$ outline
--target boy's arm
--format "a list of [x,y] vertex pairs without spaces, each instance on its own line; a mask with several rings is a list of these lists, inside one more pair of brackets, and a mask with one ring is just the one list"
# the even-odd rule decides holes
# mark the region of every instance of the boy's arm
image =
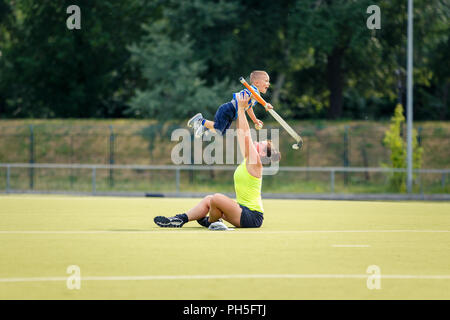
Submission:
[[247,113],[255,125],[256,124],[257,124],[258,119],[256,117],[253,110],[253,107],[252,107],[248,109],[247,108]]

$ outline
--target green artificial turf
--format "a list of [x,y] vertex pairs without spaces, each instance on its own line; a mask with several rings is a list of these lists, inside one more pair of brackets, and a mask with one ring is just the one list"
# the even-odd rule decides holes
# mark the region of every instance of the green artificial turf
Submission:
[[[0,201],[0,299],[266,299],[450,299],[450,202],[373,202],[286,200],[264,200],[265,219],[261,229],[236,229],[232,231],[210,231],[191,221],[180,229],[161,229],[152,222],[156,215],[171,215],[187,211],[201,199],[133,198],[2,195]],[[81,288],[70,290],[67,285],[67,268],[71,265],[79,266],[81,274]],[[380,289],[369,289],[367,268],[375,264],[381,271]]]

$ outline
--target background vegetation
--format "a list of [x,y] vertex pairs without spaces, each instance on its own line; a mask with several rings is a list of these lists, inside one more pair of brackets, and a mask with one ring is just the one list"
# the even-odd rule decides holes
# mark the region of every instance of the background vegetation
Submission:
[[[32,120],[0,120],[0,163],[127,164],[156,165],[161,164],[172,165],[171,152],[178,141],[170,141],[170,134],[175,127],[185,128],[185,121],[172,121],[163,126],[155,120],[110,119]],[[286,132],[280,131],[280,149],[283,156],[281,166],[320,167],[404,167],[402,163],[392,161],[392,156],[404,159],[404,144],[393,153],[384,140],[390,127],[390,121],[349,121],[312,120],[291,122],[295,130],[302,133],[305,143],[301,151],[291,150],[292,141]],[[58,190],[92,192],[92,169],[30,169],[12,168],[10,174],[10,188],[16,190]],[[176,192],[176,172],[172,170],[149,171],[124,169],[118,170],[97,169],[97,192],[125,191],[158,192]],[[450,154],[450,122],[429,122],[416,122],[418,145],[422,151],[422,168],[448,169]],[[348,193],[368,193],[401,192],[405,174],[367,173],[336,173],[334,191]],[[285,192],[316,193],[331,191],[330,172],[280,172],[275,176],[265,176],[263,192],[281,193]],[[232,172],[214,169],[206,171],[180,171],[179,191],[204,192],[234,192]],[[439,173],[415,174],[414,193],[450,193],[450,175]],[[0,192],[7,189],[6,168],[0,168]],[[405,126],[399,123],[394,132],[404,138]],[[196,152],[201,154],[210,143],[205,141],[202,149],[196,149],[193,143],[193,157]],[[278,123],[266,122],[266,128],[279,128]],[[264,113],[263,108],[258,108],[256,114]]]
[[[366,119],[388,119],[392,114],[397,101],[404,101],[406,54],[406,0],[380,0],[375,2],[366,0],[292,0],[270,1],[266,0],[192,1],[164,0],[105,0],[99,1],[77,0],[64,1],[0,0],[0,118],[117,118],[128,117],[153,118],[161,121],[184,118],[200,110],[211,117],[218,105],[230,99],[231,93],[239,87],[237,79],[255,69],[265,69],[270,73],[273,86],[268,97],[287,119],[329,118]],[[415,82],[414,105],[416,120],[449,120],[448,94],[450,83],[449,52],[450,8],[447,0],[415,0],[414,5],[414,78]],[[67,30],[65,9],[73,3],[81,7],[81,30]],[[367,7],[376,3],[381,9],[381,30],[370,30],[366,27]]]
[[[284,166],[404,167],[404,126],[399,123],[388,137],[389,118],[404,119],[404,111],[394,113],[395,105],[405,105],[405,88],[407,0],[279,0],[195,0],[189,1],[167,0],[64,0],[60,1],[0,0],[0,120],[0,163],[171,164],[170,150],[177,143],[169,140],[174,128],[184,127],[188,117],[198,112],[211,119],[219,105],[231,99],[232,93],[242,88],[237,79],[256,69],[268,70],[272,85],[266,97],[282,115],[304,137],[305,145],[301,153],[290,149],[291,139],[281,130],[280,144]],[[414,118],[417,137],[416,168],[449,168],[449,129],[450,45],[450,6],[447,0],[414,0]],[[92,180],[89,171],[28,170],[14,169],[9,176],[12,189],[73,190],[90,190]],[[116,172],[98,170],[98,190],[173,190],[173,172],[147,173],[138,171]],[[347,174],[336,174],[336,192],[378,192],[403,191],[404,174],[390,177],[384,174]],[[329,174],[307,172],[297,175],[280,173],[275,180],[265,179],[265,192],[329,192]],[[212,170],[204,173],[182,172],[180,188],[233,192],[232,183],[227,174]],[[448,192],[448,175],[415,176],[415,192]],[[81,8],[81,30],[68,30],[66,7],[76,4]],[[368,7],[374,3],[381,8],[381,30],[369,30],[366,25]],[[270,128],[280,128],[261,108],[255,113]],[[0,189],[6,188],[7,174],[3,168],[0,172]]]

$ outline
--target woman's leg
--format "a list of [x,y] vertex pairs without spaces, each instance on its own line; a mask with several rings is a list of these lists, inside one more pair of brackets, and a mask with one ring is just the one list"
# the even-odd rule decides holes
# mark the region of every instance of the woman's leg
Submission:
[[214,222],[221,218],[230,223],[236,227],[240,227],[240,221],[242,209],[234,200],[222,194],[214,194],[211,199],[210,204],[210,214],[209,221]]
[[186,212],[186,213],[188,217],[189,221],[196,220],[200,219],[206,216],[210,210],[210,205],[211,199],[214,197],[211,195],[207,195],[209,196],[204,197],[195,207]]

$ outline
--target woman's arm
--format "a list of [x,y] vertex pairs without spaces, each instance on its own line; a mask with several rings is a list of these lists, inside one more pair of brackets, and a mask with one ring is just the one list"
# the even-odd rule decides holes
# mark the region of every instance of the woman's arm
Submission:
[[[243,97],[240,95],[238,95],[238,107],[237,132],[238,141],[241,152],[247,160],[247,168],[256,173],[262,168],[262,164],[258,153],[252,139],[248,122],[246,116],[245,108],[248,106],[248,101],[250,97]],[[258,173],[257,176],[261,176]]]

